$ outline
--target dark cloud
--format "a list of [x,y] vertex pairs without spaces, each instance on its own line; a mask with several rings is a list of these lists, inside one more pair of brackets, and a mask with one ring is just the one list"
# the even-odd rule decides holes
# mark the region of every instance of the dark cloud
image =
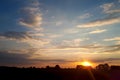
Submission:
[[19,32],[11,31],[7,31],[9,32],[0,33],[0,37],[5,38],[14,39],[23,40],[21,39],[33,38],[26,32]]
[[0,41],[2,39],[3,41],[3,38],[6,42],[6,40],[13,41],[18,43],[23,44],[23,43],[29,45],[29,47],[36,48],[40,48],[45,46],[45,45],[50,43],[50,40],[48,39],[42,38],[37,36],[37,33],[27,32],[18,32],[14,31],[10,31],[8,32],[0,33]]
[[0,51],[0,65],[8,65],[12,64],[10,65],[19,64],[26,64],[30,63],[29,59],[26,59],[30,56],[27,54],[14,53],[10,53],[6,51]]
[[[63,59],[32,59],[28,58],[30,57],[35,53],[21,53],[17,52],[19,53],[15,52],[17,53],[14,52],[14,53],[7,51],[0,51],[0,64],[1,66],[8,65],[6,66],[14,65],[12,66],[18,65],[22,65],[22,66],[35,64],[46,63],[46,64],[50,62],[51,64],[51,62],[54,63],[61,63],[70,62],[72,61],[68,61]],[[49,63],[48,65],[50,65]]]

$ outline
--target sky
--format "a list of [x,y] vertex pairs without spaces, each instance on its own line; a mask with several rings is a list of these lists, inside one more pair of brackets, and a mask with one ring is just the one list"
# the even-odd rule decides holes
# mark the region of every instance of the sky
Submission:
[[96,65],[99,64],[103,63],[107,63],[111,65],[120,65],[120,0],[1,0],[0,3],[0,66],[29,66],[44,67],[48,65],[53,66],[57,64],[58,64],[63,67],[74,67],[83,61],[89,61]]

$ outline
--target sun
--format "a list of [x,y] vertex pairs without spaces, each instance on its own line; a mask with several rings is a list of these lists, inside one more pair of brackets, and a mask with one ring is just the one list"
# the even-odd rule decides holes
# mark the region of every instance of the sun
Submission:
[[81,63],[83,66],[92,66],[92,63],[88,62],[89,61],[85,61]]

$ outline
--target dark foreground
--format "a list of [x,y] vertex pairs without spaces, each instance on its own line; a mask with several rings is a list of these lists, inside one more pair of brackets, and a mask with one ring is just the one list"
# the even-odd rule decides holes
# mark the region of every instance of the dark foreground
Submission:
[[60,69],[50,68],[52,69],[44,68],[24,68],[8,67],[0,67],[0,80],[120,80],[120,70],[110,70],[106,72],[100,71],[93,69]]

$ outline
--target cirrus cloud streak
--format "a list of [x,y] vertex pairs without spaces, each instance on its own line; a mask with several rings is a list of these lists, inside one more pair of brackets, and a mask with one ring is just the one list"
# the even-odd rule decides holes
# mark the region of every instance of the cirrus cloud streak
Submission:
[[98,20],[86,23],[79,25],[76,26],[79,28],[86,28],[97,27],[104,26],[117,23],[120,23],[120,17],[116,17],[118,18],[111,18]]

